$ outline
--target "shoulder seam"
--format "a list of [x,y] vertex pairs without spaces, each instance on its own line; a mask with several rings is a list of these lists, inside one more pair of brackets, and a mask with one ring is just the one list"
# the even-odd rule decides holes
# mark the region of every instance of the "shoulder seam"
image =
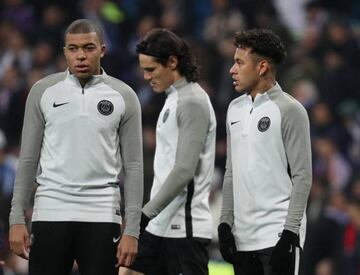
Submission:
[[[105,77],[104,84],[109,86],[114,90],[120,93],[121,94],[125,89],[125,87],[127,91],[131,91],[134,92],[132,88],[127,84],[121,80],[118,79],[114,77],[108,75],[106,79]],[[111,85],[112,81],[115,85],[122,85],[118,87]],[[123,87],[124,89],[124,90],[122,89]]]

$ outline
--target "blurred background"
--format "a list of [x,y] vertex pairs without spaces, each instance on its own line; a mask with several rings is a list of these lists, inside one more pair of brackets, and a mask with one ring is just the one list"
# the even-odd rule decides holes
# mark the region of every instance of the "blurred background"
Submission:
[[[299,100],[308,111],[311,123],[313,162],[313,184],[309,199],[307,212],[308,226],[303,265],[305,275],[360,275],[360,51],[360,0],[352,0],[151,0],[78,0],[51,1],[47,0],[1,0],[0,5],[0,229],[0,258],[5,260],[4,274],[27,275],[27,263],[9,252],[8,237],[8,217],[17,164],[25,101],[31,86],[46,75],[67,69],[62,52],[64,30],[73,19],[88,18],[102,26],[105,31],[107,52],[102,64],[107,73],[128,83],[137,92],[143,111],[145,187],[146,194],[144,201],[148,200],[153,175],[152,166],[155,144],[154,127],[165,96],[154,94],[144,80],[138,66],[135,45],[146,32],[155,27],[165,27],[173,31],[189,42],[201,68],[201,84],[209,94],[216,112],[218,124],[216,154],[216,166],[210,199],[214,220],[214,238],[210,250],[210,275],[221,275],[232,274],[231,267],[223,262],[218,251],[216,231],[221,203],[221,187],[225,167],[226,149],[225,117],[228,103],[237,96],[233,88],[229,70],[233,62],[233,36],[236,31],[252,28],[270,28],[282,38],[288,50],[288,59],[278,72],[278,81],[284,90]],[[31,218],[31,208],[26,215]],[[74,274],[78,274],[74,266]]]

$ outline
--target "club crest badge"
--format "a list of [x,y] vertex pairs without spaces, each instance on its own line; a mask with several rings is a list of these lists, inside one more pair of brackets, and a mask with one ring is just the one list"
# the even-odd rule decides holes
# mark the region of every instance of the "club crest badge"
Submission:
[[163,123],[165,123],[169,116],[170,110],[171,109],[167,109],[164,114],[163,117]]
[[259,121],[257,126],[259,131],[261,132],[265,132],[270,126],[271,122],[269,117],[262,117]]
[[110,101],[106,100],[102,100],[98,103],[97,107],[98,111],[103,115],[107,116],[111,114],[113,112],[114,108],[113,104]]

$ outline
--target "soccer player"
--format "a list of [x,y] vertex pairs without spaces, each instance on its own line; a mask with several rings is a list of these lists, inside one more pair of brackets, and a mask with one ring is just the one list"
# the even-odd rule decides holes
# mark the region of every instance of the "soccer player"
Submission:
[[[85,275],[118,274],[117,265],[129,266],[136,256],[143,195],[142,137],[140,106],[136,95],[132,89],[124,83],[106,74],[99,64],[105,53],[105,46],[101,30],[89,20],[79,19],[70,24],[65,33],[64,54],[69,68],[64,72],[53,74],[34,84],[27,99],[24,121],[20,157],[14,190],[10,218],[10,242],[11,250],[18,255],[29,260],[29,275],[64,275],[70,273],[75,259],[79,267],[80,273]],[[125,228],[122,236],[120,230],[120,208],[119,173],[123,167],[125,174]],[[31,197],[35,181],[37,186],[32,219],[31,236],[25,225],[24,211],[27,207]]]
[[209,189],[214,167],[216,119],[209,97],[198,83],[197,67],[194,62],[188,44],[173,33],[165,29],[152,29],[137,46],[140,66],[144,72],[144,79],[148,81],[155,93],[166,93],[167,98],[158,119],[156,127],[156,149],[154,161],[154,177],[150,201],[143,207],[141,226],[146,229],[139,239],[139,252],[134,263],[130,268],[136,272],[132,273],[128,271],[120,274],[140,274],[153,275],[172,274],[197,275],[208,274],[208,256],[207,247],[212,236],[212,219],[209,209]]
[[312,181],[309,124],[307,113],[301,104],[288,94],[284,92],[276,81],[276,66],[283,61],[286,55],[285,49],[279,37],[269,30],[256,29],[240,32],[235,35],[235,45],[234,64],[230,70],[235,90],[242,95],[230,102],[227,114],[226,126],[227,130],[227,161],[223,187],[223,198],[222,211],[218,230],[220,250],[224,259],[233,264],[236,275],[283,275],[298,274],[298,268],[300,252],[304,242],[306,221],[304,213]]

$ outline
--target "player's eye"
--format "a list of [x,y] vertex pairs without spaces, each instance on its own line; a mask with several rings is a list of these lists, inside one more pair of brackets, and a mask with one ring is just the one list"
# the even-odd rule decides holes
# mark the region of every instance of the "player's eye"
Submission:
[[67,46],[68,51],[72,52],[76,52],[77,51],[77,47],[73,46],[69,46],[68,48]]
[[85,48],[85,51],[91,51],[95,50],[96,47],[93,45],[89,45],[85,46],[84,50]]

